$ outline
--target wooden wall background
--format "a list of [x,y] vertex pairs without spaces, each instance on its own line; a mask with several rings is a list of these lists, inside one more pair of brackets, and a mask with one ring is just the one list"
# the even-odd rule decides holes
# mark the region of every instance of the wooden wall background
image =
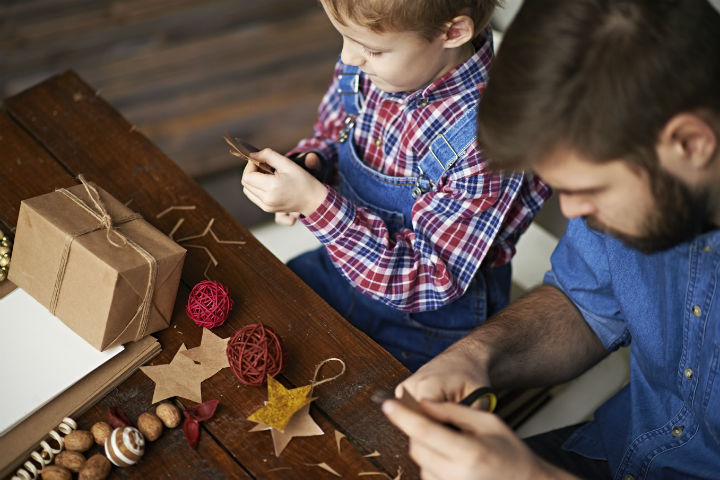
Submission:
[[270,218],[245,199],[240,184],[242,165],[229,154],[222,138],[225,133],[243,137],[259,146],[270,146],[282,152],[292,148],[298,139],[310,133],[318,104],[327,86],[342,42],[315,0],[0,0],[0,95],[4,98],[68,68],[76,71],[131,122],[223,204],[242,224],[249,226]]

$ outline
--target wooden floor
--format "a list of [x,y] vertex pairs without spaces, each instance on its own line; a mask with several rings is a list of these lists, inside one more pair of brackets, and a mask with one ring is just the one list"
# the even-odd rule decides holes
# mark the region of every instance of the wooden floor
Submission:
[[270,146],[282,152],[290,149],[298,139],[310,133],[320,98],[326,89],[341,42],[316,0],[0,0],[0,94],[5,98],[67,68],[75,70],[105,98],[170,157],[198,181],[247,227],[269,217],[245,199],[239,181],[242,166],[229,154],[222,138],[225,133],[243,137],[259,146]]

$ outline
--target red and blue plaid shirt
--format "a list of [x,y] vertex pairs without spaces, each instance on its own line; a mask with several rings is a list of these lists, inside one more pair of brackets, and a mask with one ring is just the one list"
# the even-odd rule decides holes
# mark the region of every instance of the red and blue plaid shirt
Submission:
[[[473,141],[453,167],[443,174],[435,189],[418,197],[412,208],[412,229],[403,229],[391,236],[382,219],[370,209],[355,205],[330,187],[327,197],[317,210],[301,221],[327,249],[331,258],[353,285],[366,294],[398,309],[408,311],[435,310],[461,297],[480,267],[492,267],[508,263],[515,252],[515,243],[551,192],[549,188],[536,177],[526,174],[522,182],[502,182],[503,175],[488,172],[482,153]],[[480,36],[475,55],[419,91],[389,94],[375,87],[364,74],[360,74],[360,88],[364,97],[363,109],[356,119],[354,142],[358,155],[372,168],[390,176],[417,177],[420,161],[435,138],[477,103],[485,86],[488,67],[493,55],[490,35]],[[315,151],[334,164],[337,160],[336,141],[346,116],[338,90],[338,76],[344,67],[338,61],[331,84],[321,103],[313,137],[302,140],[291,153]]]

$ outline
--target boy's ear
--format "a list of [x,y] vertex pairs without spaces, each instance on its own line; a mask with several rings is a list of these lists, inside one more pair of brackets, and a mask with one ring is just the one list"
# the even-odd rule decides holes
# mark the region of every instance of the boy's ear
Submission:
[[657,149],[659,162],[664,169],[678,177],[692,183],[702,178],[710,167],[718,148],[719,138],[709,123],[700,116],[690,113],[681,113],[671,118],[665,125],[660,134]]
[[463,45],[471,41],[474,36],[474,22],[468,15],[461,15],[454,18],[447,24],[447,28],[443,36],[445,48],[455,48]]

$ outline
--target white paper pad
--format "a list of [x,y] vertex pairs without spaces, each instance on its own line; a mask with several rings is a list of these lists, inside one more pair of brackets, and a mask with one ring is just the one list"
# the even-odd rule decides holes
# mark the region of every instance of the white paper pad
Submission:
[[95,369],[122,351],[122,345],[100,352],[66,326],[42,305],[19,287],[0,300],[0,437],[51,400]]

